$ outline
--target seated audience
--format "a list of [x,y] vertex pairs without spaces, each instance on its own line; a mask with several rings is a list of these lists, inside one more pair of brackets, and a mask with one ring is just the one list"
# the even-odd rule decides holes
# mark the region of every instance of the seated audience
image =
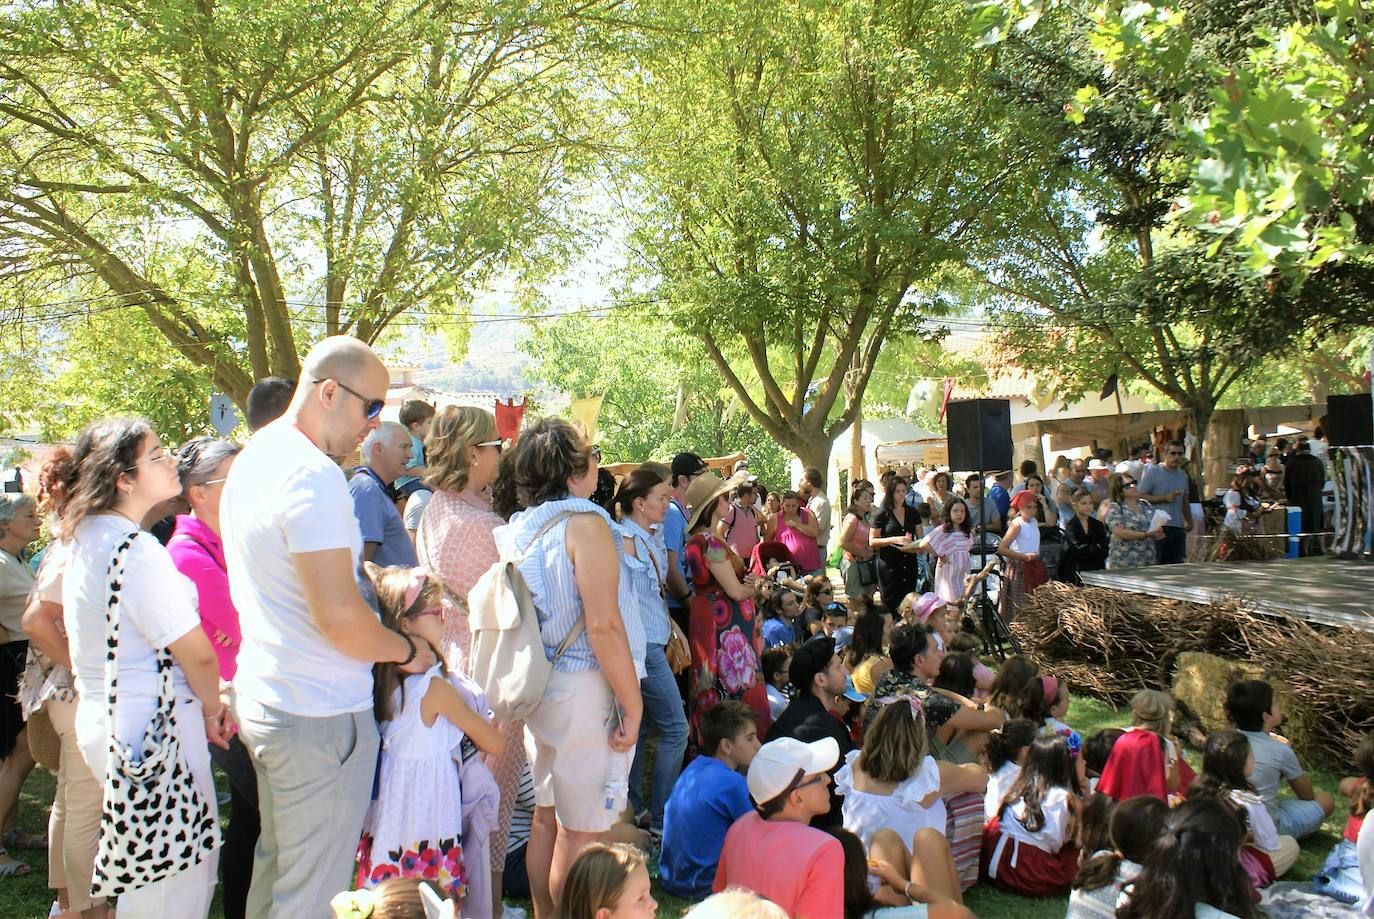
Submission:
[[1374,803],[1374,734],[1366,736],[1356,753],[1356,763],[1362,774],[1341,780],[1339,791],[1350,800],[1349,812],[1341,839],[1328,855],[1322,867],[1313,878],[1314,887],[1319,892],[1351,904],[1357,903],[1365,896],[1366,888],[1372,886],[1363,882],[1356,850],[1366,815]]
[[1151,795],[1167,801],[1171,795],[1185,794],[1194,774],[1183,759],[1178,743],[1171,736],[1172,698],[1160,690],[1140,690],[1132,699],[1132,724],[1114,744],[1095,789],[1120,801],[1142,794]]
[[[842,697],[846,690],[846,674],[842,656],[836,651],[834,639],[818,636],[807,641],[794,652],[788,674],[796,694],[777,722],[773,723],[767,734],[768,741],[789,737],[808,742],[827,737],[834,739],[841,754],[846,754],[856,746],[841,717],[849,705]],[[840,798],[830,788],[831,808],[816,824],[838,826],[841,822]],[[832,777],[839,760],[830,771]]]
[[659,866],[660,884],[671,894],[690,899],[709,895],[727,830],[740,817],[752,810],[745,774],[759,747],[753,709],[743,703],[729,699],[708,709],[701,718],[702,753],[680,773],[665,808],[664,831]]
[[987,825],[983,834],[982,857],[983,875],[1000,889],[1027,896],[1051,896],[1068,894],[1077,869],[1079,851],[1076,842],[1078,813],[1081,807],[1081,784],[1075,759],[1070,753],[1068,739],[1059,734],[1038,736],[1029,749],[1020,777],[1004,798],[997,815]]
[[[1248,680],[1235,683],[1228,689],[1225,708],[1234,727],[1248,738],[1255,764],[1251,779],[1274,820],[1280,834],[1300,839],[1316,831],[1334,808],[1334,799],[1326,792],[1314,789],[1295,753],[1286,740],[1274,733],[1283,720],[1281,708],[1271,686],[1265,681]],[[1286,778],[1295,797],[1279,799],[1280,782]]]
[[1258,919],[1262,915],[1254,903],[1249,878],[1238,857],[1226,857],[1226,853],[1238,853],[1243,840],[1243,831],[1231,808],[1213,799],[1184,802],[1168,814],[1161,834],[1152,845],[1135,880],[1125,884],[1116,915],[1119,919],[1160,919],[1164,917],[1196,917],[1200,919]]
[[769,741],[759,749],[748,771],[748,787],[756,810],[739,818],[727,832],[712,890],[719,892],[731,886],[744,887],[774,902],[795,919],[829,919],[843,915],[843,879],[844,857],[841,844],[827,833],[808,824],[830,812],[829,774],[840,761],[840,748],[830,736],[807,744],[790,736]]
[[[846,830],[832,831],[844,849],[844,919],[961,919],[972,919],[973,914],[956,901],[937,897],[903,873],[900,866],[876,857],[870,858],[856,835]],[[950,881],[958,891],[957,880],[953,876],[951,864]]]
[[1096,792],[1099,781],[1108,759],[1117,741],[1126,732],[1119,728],[1104,728],[1085,739],[1083,749],[1083,757],[1089,792]]
[[1027,656],[1015,655],[1005,660],[998,670],[990,691],[989,700],[990,704],[1007,713],[1008,718],[1022,718],[1021,701],[1027,684],[1038,678],[1040,674],[1039,665]]
[[1247,842],[1241,853],[1241,860],[1246,867],[1256,888],[1266,887],[1288,871],[1296,861],[1300,853],[1298,843],[1292,837],[1279,835],[1272,819],[1250,780],[1254,765],[1247,738],[1237,731],[1223,731],[1209,737],[1204,750],[1201,774],[1188,790],[1188,798],[1192,800],[1210,796],[1232,806],[1248,832]]
[[1151,847],[1160,836],[1169,810],[1165,802],[1150,796],[1138,796],[1118,804],[1112,813],[1109,825],[1110,844],[1089,854],[1080,867],[1074,880],[1065,919],[1113,919],[1122,887],[1135,879]]
[[792,657],[792,647],[787,645],[767,649],[762,656],[762,662],[766,692],[769,701],[770,715],[774,722],[778,719],[791,701],[788,692],[789,677],[788,673]]
[[623,844],[594,843],[582,849],[569,869],[559,901],[558,916],[562,919],[617,919],[621,917],[652,917],[656,915],[657,904],[651,893],[651,884],[643,853],[635,847]]
[[1014,719],[1009,721],[998,731],[992,732],[985,750],[988,769],[988,778],[985,793],[985,821],[989,821],[998,815],[1003,799],[1018,780],[1029,746],[1039,734],[1039,726],[1026,719]]
[[764,648],[769,649],[783,645],[792,645],[802,640],[804,629],[801,624],[800,616],[802,611],[797,594],[789,589],[780,589],[775,592],[765,613],[766,617],[762,629]]

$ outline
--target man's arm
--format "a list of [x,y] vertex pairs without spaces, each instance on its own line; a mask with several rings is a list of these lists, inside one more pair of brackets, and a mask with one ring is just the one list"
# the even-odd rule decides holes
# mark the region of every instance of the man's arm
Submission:
[[[400,662],[411,655],[411,642],[400,634],[384,627],[359,593],[349,549],[339,548],[290,554],[310,616],[329,644],[348,657],[367,662]],[[427,643],[418,642],[413,660],[401,669],[413,673],[422,672],[432,666],[435,658]]]
[[668,558],[666,580],[669,594],[676,599],[682,600],[690,596],[691,590],[682,571],[678,560],[679,556],[677,552],[670,549],[667,553]]
[[381,543],[368,541],[363,543],[361,555],[361,560],[371,562],[374,558],[376,553]]

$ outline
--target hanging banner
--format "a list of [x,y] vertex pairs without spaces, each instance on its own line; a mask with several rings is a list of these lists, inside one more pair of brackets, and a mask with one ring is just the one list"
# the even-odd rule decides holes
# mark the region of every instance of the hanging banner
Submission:
[[514,442],[518,437],[520,427],[522,422],[526,401],[522,398],[518,405],[513,398],[504,403],[500,399],[496,400],[494,413],[499,436],[502,441]]
[[588,442],[595,442],[600,410],[604,396],[600,395],[581,399],[573,399],[571,403],[571,415],[573,422],[581,427]]

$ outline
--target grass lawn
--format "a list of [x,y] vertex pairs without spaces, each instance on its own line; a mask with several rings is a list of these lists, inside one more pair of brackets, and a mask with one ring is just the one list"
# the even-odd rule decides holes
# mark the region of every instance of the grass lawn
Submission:
[[[32,866],[34,872],[23,878],[0,879],[0,919],[45,919],[52,900],[47,885],[47,863],[45,851],[24,851],[13,853]],[[1029,899],[1003,893],[979,885],[967,894],[966,903],[982,919],[1063,919],[1065,898]],[[1303,841],[1301,856],[1295,868],[1285,877],[1289,880],[1306,879],[1320,867],[1326,855],[1339,838],[1345,819],[1345,800],[1337,795],[1337,809],[1318,833]],[[21,827],[27,832],[43,832],[54,783],[50,773],[38,768],[25,786],[22,803]],[[1117,711],[1094,699],[1075,696],[1066,720],[1085,736],[1107,726],[1126,726],[1129,713]],[[655,883],[654,894],[660,904],[658,916],[669,919],[682,916],[692,904],[663,892]],[[1309,773],[1315,785],[1336,795],[1337,776],[1313,768]],[[1199,765],[1197,755],[1190,750],[1188,758],[1196,769]],[[217,901],[210,916],[221,919],[222,915]]]

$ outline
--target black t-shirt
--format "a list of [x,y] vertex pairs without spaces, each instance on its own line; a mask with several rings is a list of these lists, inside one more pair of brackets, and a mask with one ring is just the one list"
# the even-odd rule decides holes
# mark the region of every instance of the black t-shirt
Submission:
[[791,737],[808,743],[827,737],[832,737],[838,742],[840,754],[836,764],[829,772],[832,779],[830,790],[831,808],[829,814],[818,816],[812,820],[812,826],[842,826],[842,798],[836,792],[833,781],[834,774],[843,763],[846,756],[855,746],[847,728],[838,716],[826,709],[813,694],[808,693],[794,698],[768,731],[766,740],[771,741],[783,737]]

